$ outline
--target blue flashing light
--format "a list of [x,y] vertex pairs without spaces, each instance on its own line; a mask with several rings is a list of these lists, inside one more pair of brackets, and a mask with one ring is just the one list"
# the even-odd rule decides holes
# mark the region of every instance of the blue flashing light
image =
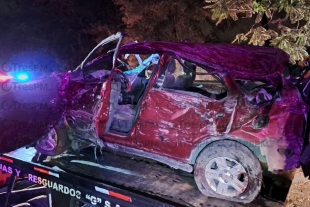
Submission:
[[16,77],[17,81],[24,82],[28,80],[29,78],[28,74],[24,73],[20,73],[16,75]]

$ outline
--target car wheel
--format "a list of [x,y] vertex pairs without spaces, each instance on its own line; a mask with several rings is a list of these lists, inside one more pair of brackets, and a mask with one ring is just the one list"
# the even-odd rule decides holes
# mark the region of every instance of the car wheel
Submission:
[[262,181],[262,172],[260,163],[257,158],[252,152],[252,151],[245,146],[237,142],[228,140],[217,141],[210,144],[198,155],[194,169],[194,178],[199,189],[205,196],[215,197],[227,200],[238,202],[248,203],[254,200],[260,192]]
[[66,126],[62,125],[61,126],[57,126],[51,129],[47,135],[42,139],[38,141],[35,147],[35,149],[43,155],[52,156],[58,155],[62,153],[69,148],[70,144],[70,141],[67,133],[67,129]]

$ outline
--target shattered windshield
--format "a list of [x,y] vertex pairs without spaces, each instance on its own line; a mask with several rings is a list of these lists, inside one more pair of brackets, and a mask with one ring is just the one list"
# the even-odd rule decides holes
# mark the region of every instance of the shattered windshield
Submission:
[[83,68],[83,79],[86,81],[98,81],[103,82],[107,80],[111,71],[113,67],[113,57],[114,53],[113,52],[109,52],[111,53],[106,54],[95,59],[90,62],[85,66]]
[[93,48],[78,67],[75,71],[78,70],[82,71],[84,81],[98,81],[103,82],[101,81],[106,81],[109,76],[110,72],[115,66],[116,57],[123,37],[121,33],[117,33],[108,37],[103,40]]

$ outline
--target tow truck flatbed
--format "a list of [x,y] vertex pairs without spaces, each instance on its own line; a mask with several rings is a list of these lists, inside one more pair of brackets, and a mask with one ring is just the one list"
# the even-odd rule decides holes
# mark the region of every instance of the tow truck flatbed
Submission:
[[270,206],[277,207],[284,206],[283,202],[277,201],[272,201],[261,196],[252,203],[248,204],[235,203],[213,198],[209,198],[201,194],[196,185],[192,174],[186,173],[169,167],[152,160],[130,156],[126,154],[116,153],[109,151],[104,151],[102,155],[97,153],[98,159],[96,162],[93,150],[85,150],[78,154],[65,153],[55,157],[49,157],[45,160],[39,163],[35,161],[36,151],[32,148],[22,148],[15,151],[0,156],[0,171],[12,174],[13,176],[26,177],[32,182],[43,185],[55,191],[71,196],[72,199],[76,199],[94,206],[109,207],[170,207],[174,206],[178,207],[189,206],[201,207],[210,206],[224,207],[231,206]]

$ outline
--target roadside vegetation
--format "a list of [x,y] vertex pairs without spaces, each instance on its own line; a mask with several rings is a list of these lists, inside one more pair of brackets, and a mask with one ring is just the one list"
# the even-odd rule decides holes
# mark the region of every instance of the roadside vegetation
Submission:
[[94,45],[107,36],[118,31],[127,32],[127,37],[124,41],[153,41],[157,40],[168,41],[180,41],[188,39],[194,42],[222,42],[238,44],[266,45],[280,48],[290,55],[292,64],[309,56],[307,49],[310,45],[310,2],[306,0],[194,0],[160,0],[156,1],[140,0],[95,0],[91,1],[75,0],[13,0],[0,2],[0,41],[2,46],[0,53],[11,54],[30,48],[47,48],[56,52],[72,67],[76,66]]

